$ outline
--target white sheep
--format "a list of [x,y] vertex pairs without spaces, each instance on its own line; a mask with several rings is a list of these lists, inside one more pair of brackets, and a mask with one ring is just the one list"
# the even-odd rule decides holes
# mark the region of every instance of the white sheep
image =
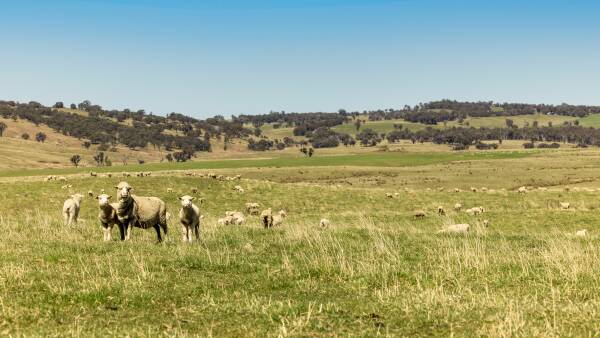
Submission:
[[101,194],[96,197],[98,201],[99,205],[99,211],[98,218],[102,226],[104,235],[104,241],[110,241],[112,238],[111,231],[115,224],[119,225],[120,229],[120,223],[117,216],[117,211],[118,203],[110,203],[111,196],[105,194]]
[[454,206],[454,210],[456,211],[460,211],[462,208],[463,207],[461,203],[456,203]]
[[259,210],[260,205],[257,203],[246,203],[245,206],[248,213],[248,214],[253,215],[259,215],[260,211]]
[[452,224],[447,226],[443,229],[437,232],[440,233],[464,233],[468,232],[470,228],[470,224]]
[[284,210],[280,210],[277,214],[273,216],[273,227],[282,225],[284,220],[287,216],[287,214]]
[[62,212],[65,225],[77,224],[78,217],[80,210],[81,203],[83,199],[83,195],[79,194],[73,194],[64,202]]
[[233,217],[229,216],[226,216],[226,217],[218,219],[217,222],[220,225],[228,225],[233,223]]
[[570,207],[570,203],[566,202],[562,202],[558,203],[560,204],[560,209],[563,210],[568,210]]
[[417,210],[413,213],[413,217],[416,219],[425,218],[426,214],[424,210],[418,209],[420,210]]
[[444,206],[438,206],[438,210],[437,208],[438,215],[445,215],[445,211],[443,207]]
[[470,215],[479,215],[483,213],[484,212],[484,208],[480,206],[478,207],[474,207],[466,210],[466,212]]
[[63,176],[59,177],[58,176],[58,181],[63,182],[67,182],[67,178]]
[[263,223],[265,229],[266,228],[271,228],[273,225],[273,220],[272,209],[270,208],[267,209],[262,211],[260,215],[261,222]]
[[330,227],[330,223],[329,219],[323,218],[322,218],[319,223],[319,226],[323,228],[325,228]]
[[387,193],[385,194],[387,198],[392,198],[395,196],[391,193]]
[[171,188],[167,188],[167,193],[173,193],[173,189]]
[[194,233],[196,240],[200,240],[200,236],[199,232],[201,216],[200,214],[200,210],[197,206],[193,204],[195,198],[187,195],[186,195],[179,198],[181,202],[182,207],[179,212],[180,221],[182,225],[183,239],[184,242],[192,242],[192,232]]
[[240,193],[244,193],[244,191],[243,187],[239,186],[240,185],[235,185],[233,189],[237,192]]
[[230,217],[232,222],[230,223],[237,225],[241,225],[245,223],[245,218],[241,212],[233,211],[227,211],[226,213],[226,217]]
[[524,186],[522,186],[518,188],[517,192],[520,194],[524,194],[528,192],[527,188]]
[[587,231],[586,229],[583,229],[576,231],[575,235],[578,237],[586,237],[587,235]]
[[156,197],[144,197],[136,196],[131,194],[132,187],[126,182],[120,182],[116,187],[118,193],[117,196],[118,200],[117,215],[119,220],[122,224],[121,240],[129,240],[131,236],[132,227],[137,227],[145,229],[152,227],[157,231],[158,242],[162,242],[161,227],[165,235],[168,233],[167,222],[167,215],[166,204],[160,199]]

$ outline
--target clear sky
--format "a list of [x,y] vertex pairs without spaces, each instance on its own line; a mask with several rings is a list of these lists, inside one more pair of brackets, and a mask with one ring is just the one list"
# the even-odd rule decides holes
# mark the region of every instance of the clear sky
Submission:
[[0,98],[23,101],[36,100],[46,104],[79,102],[86,99],[110,109],[145,109],[160,115],[174,111],[199,117],[277,111],[325,111],[393,108],[442,98],[547,103],[600,104],[600,1],[574,0],[456,0],[224,0],[196,1],[170,0],[4,0],[0,6]]

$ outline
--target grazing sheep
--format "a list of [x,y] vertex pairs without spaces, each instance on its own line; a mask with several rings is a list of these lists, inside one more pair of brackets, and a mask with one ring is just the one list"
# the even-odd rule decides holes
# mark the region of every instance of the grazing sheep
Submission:
[[198,188],[192,188],[191,190],[192,194],[197,194],[198,192]]
[[167,188],[167,193],[173,193],[173,189],[171,188]]
[[94,197],[94,194],[92,190],[89,190],[88,193],[89,198],[90,197]]
[[425,218],[426,214],[425,215],[425,211],[421,210],[417,210],[413,213],[413,217],[416,219]]
[[445,215],[445,211],[443,207],[444,206],[438,206],[437,211],[439,216],[440,215]]
[[196,240],[199,240],[200,238],[199,230],[201,217],[200,216],[200,210],[197,206],[193,204],[195,198],[190,196],[185,195],[179,198],[181,202],[182,207],[179,212],[180,221],[182,225],[183,239],[184,242],[192,242],[192,232],[194,233]]
[[91,171],[90,174],[91,177],[97,177],[98,176],[96,172]]
[[519,187],[517,191],[520,194],[524,194],[528,192],[527,188],[524,186],[520,187]]
[[322,218],[319,223],[319,226],[323,228],[331,227],[330,226],[330,221],[328,219],[324,218]]
[[273,227],[282,225],[284,220],[287,216],[287,214],[284,210],[280,210],[277,214],[273,216]]
[[481,207],[474,207],[466,210],[466,212],[470,215],[479,215],[483,213],[484,212],[484,208],[480,206]]
[[118,202],[117,211],[117,215],[120,222],[121,240],[129,240],[131,236],[132,227],[139,227],[145,229],[152,227],[156,230],[158,241],[162,242],[161,227],[165,235],[168,233],[166,212],[166,205],[161,199],[154,197],[144,197],[136,196],[131,194],[132,187],[126,182],[121,182],[116,186]]
[[237,185],[233,188],[236,192],[240,193],[244,193],[244,189],[241,186]]
[[57,180],[57,176],[53,175],[48,175],[45,180],[48,181]]
[[63,176],[62,176],[58,178],[58,181],[63,182],[67,182],[67,178]]
[[461,203],[456,203],[454,206],[454,210],[456,211],[460,211],[462,208],[463,207]]
[[482,187],[480,190],[483,192],[487,192],[488,190],[488,188],[486,187]]
[[109,178],[113,177],[112,176],[112,173],[108,173],[107,176]]
[[132,175],[126,172],[123,172],[122,175],[124,177],[129,177]]
[[464,233],[468,232],[470,228],[470,224],[452,224],[447,226],[443,229],[437,232],[440,233]]
[[578,237],[586,237],[587,235],[587,231],[586,229],[583,229],[576,231],[575,235]]
[[245,204],[246,210],[250,215],[258,215],[260,214],[260,210],[259,209],[260,205],[257,203],[247,203]]
[[69,225],[76,224],[78,220],[78,217],[80,210],[81,203],[83,199],[83,195],[79,194],[73,194],[64,202],[62,212],[65,225]]
[[399,197],[400,195],[400,193],[399,192],[395,192],[394,195],[394,197]]
[[562,202],[558,203],[560,204],[560,209],[563,210],[568,210],[570,207],[570,203],[566,202]]
[[226,214],[226,217],[230,217],[232,221],[232,224],[241,225],[245,223],[245,218],[241,212],[235,211],[228,211],[224,214]]
[[217,222],[220,225],[229,225],[233,223],[233,217],[229,216],[226,216],[226,217],[218,219]]
[[458,188],[454,188],[454,192],[456,193],[460,193],[461,191],[462,190]]
[[477,188],[473,187],[470,188],[471,191],[476,193],[477,192],[478,192]]
[[273,221],[272,209],[270,208],[267,209],[262,211],[260,215],[261,222],[263,223],[265,229],[266,228],[272,228],[274,219]]
[[392,198],[395,196],[391,193],[387,193],[385,194],[387,198]]
[[234,179],[235,178],[237,180],[241,180],[241,176],[242,175],[239,174],[235,175]]
[[118,219],[117,214],[116,208],[118,207],[118,203],[110,203],[111,196],[104,194],[102,194],[97,196],[100,212],[99,210],[98,218],[102,226],[104,234],[104,241],[109,241],[113,239],[111,233],[112,229],[115,224],[120,224]]

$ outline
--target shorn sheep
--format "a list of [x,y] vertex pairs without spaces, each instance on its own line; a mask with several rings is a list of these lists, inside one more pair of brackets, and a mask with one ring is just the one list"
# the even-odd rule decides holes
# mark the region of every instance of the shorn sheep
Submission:
[[73,194],[64,202],[62,212],[65,225],[69,225],[76,224],[78,220],[78,216],[80,211],[81,203],[83,199],[83,195],[79,194]]
[[456,211],[460,211],[462,208],[462,204],[460,203],[456,203],[454,206],[454,210]]
[[104,241],[111,241],[112,237],[111,233],[113,228],[115,224],[119,225],[119,221],[117,215],[117,211],[118,203],[110,203],[111,196],[106,194],[102,194],[95,197],[98,201],[99,207],[99,211],[98,218],[102,226],[104,235]]
[[183,239],[184,242],[192,242],[192,231],[197,241],[201,238],[199,230],[201,217],[200,216],[200,209],[193,202],[196,198],[186,195],[179,198],[181,202],[181,208],[179,214],[180,221],[182,225]]
[[257,203],[246,203],[245,206],[247,213],[251,215],[259,215],[260,213],[259,208],[261,206]]
[[116,187],[118,200],[117,215],[120,222],[121,240],[129,240],[131,236],[132,227],[137,227],[145,229],[152,227],[156,230],[158,242],[162,242],[161,227],[165,235],[168,233],[167,222],[167,217],[166,204],[160,199],[156,197],[143,197],[132,195],[132,187],[126,182],[120,182]]

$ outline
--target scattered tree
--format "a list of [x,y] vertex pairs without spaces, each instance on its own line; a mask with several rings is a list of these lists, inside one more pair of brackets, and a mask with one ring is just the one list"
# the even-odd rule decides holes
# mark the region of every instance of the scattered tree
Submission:
[[77,168],[81,160],[82,159],[80,155],[74,155],[70,158],[70,162]]

